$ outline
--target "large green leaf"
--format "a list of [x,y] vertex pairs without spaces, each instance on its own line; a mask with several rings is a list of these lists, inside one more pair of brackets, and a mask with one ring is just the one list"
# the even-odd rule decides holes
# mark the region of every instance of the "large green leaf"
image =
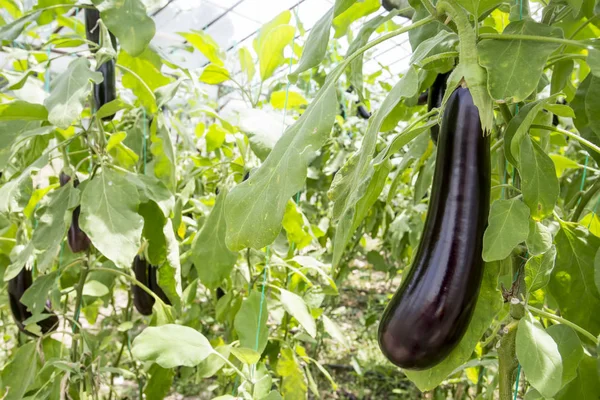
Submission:
[[563,368],[561,388],[576,378],[578,366],[584,355],[584,351],[577,333],[569,326],[561,324],[549,326],[546,331],[553,339],[558,346],[558,349],[561,356]]
[[148,400],[163,400],[168,394],[171,388],[175,371],[174,369],[166,369],[157,364],[153,364],[150,368],[148,372],[150,376],[145,385],[144,390],[145,398]]
[[163,114],[159,112],[153,120],[150,128],[150,151],[154,156],[152,163],[153,169],[156,177],[163,181],[168,188],[174,188],[176,184],[175,148],[172,144],[170,134]]
[[213,289],[217,287],[223,280],[229,276],[237,260],[237,253],[229,250],[225,243],[226,229],[224,209],[225,200],[227,196],[227,191],[224,187],[215,200],[215,204],[210,214],[204,223],[201,230],[197,233],[192,246],[192,258],[199,277],[202,283],[209,288]]
[[142,361],[153,361],[162,367],[167,369],[182,366],[193,367],[197,365],[209,356],[214,353],[214,350],[204,335],[192,328],[186,326],[171,324],[168,324],[157,327],[148,327],[138,336],[133,340],[132,353],[134,357]]
[[600,116],[597,111],[600,104],[600,78],[590,73],[579,86],[571,105],[575,113],[576,117],[573,121],[575,125],[582,135],[586,130],[590,130],[594,132],[598,139],[600,139]]
[[297,361],[292,350],[288,348],[281,349],[281,355],[277,363],[276,370],[277,374],[283,378],[282,384],[280,389],[285,400],[296,400],[306,398],[307,392],[307,387],[304,376],[303,371]]
[[222,58],[220,49],[218,43],[214,41],[212,37],[203,31],[191,31],[193,32],[178,33],[183,37],[195,48],[199,50],[211,63],[221,66],[224,64]]
[[533,292],[544,287],[549,283],[552,271],[555,265],[556,249],[553,245],[546,253],[537,256],[533,256],[526,261],[525,268],[525,280],[528,292]]
[[530,220],[529,225],[530,225],[528,238],[526,240],[528,250],[531,255],[539,255],[544,253],[548,251],[552,245],[553,238],[550,230],[544,225],[540,222]]
[[489,328],[491,323],[502,307],[503,303],[502,296],[497,288],[500,265],[498,262],[485,264],[483,279],[474,313],[465,334],[457,346],[441,363],[430,369],[421,371],[404,370],[408,378],[422,391],[432,390],[448,377],[454,370],[469,361],[478,342]]
[[269,330],[267,326],[268,312],[266,299],[261,300],[261,293],[253,290],[248,297],[243,302],[234,319],[234,328],[240,341],[241,346],[256,350],[257,352],[262,353],[267,345]]
[[[558,48],[560,44],[554,43],[520,40],[482,40],[478,46],[480,64],[488,70],[488,88],[491,95],[494,99],[515,102],[523,101],[536,89],[549,55]],[[562,30],[529,20],[511,22],[505,29],[503,34],[518,35],[527,35],[562,38]]]
[[85,185],[81,199],[80,227],[86,233],[95,247],[105,256],[121,268],[129,268],[140,246],[140,241],[143,225],[142,217],[137,213],[139,202],[138,192],[125,177],[109,169],[104,169]]
[[600,389],[600,379],[597,370],[597,362],[595,358],[588,355],[584,355],[577,370],[577,377],[564,387],[554,398],[556,400],[571,400],[575,399],[582,400],[597,400]]
[[311,30],[304,46],[300,61],[296,69],[288,77],[292,82],[296,81],[299,74],[318,65],[322,61],[325,56],[329,42],[330,32],[334,17],[346,11],[356,0],[336,0],[335,5],[322,16],[315,24]]
[[75,121],[79,119],[85,103],[91,91],[91,82],[98,83],[102,82],[103,78],[101,73],[90,70],[90,65],[88,60],[83,57],[78,57],[69,64],[66,70],[53,80],[52,88],[50,96],[44,100],[44,104],[49,113],[48,120],[53,124],[61,128],[66,129]]
[[330,189],[329,196],[334,201],[333,218],[337,225],[334,242],[334,251],[333,266],[337,265],[340,260],[346,245],[352,234],[352,227],[357,204],[367,189],[374,171],[374,167],[371,163],[376,146],[378,134],[384,119],[403,98],[410,98],[418,92],[418,77],[416,71],[411,68],[403,78],[390,92],[376,113],[372,116],[360,150],[349,159],[336,175]]
[[600,309],[600,295],[594,283],[594,259],[596,251],[600,246],[600,239],[592,235],[588,231],[576,224],[562,223],[561,228],[555,238],[557,253],[556,263],[549,286],[550,292],[557,302],[563,317],[577,324],[595,335],[600,334],[600,315],[589,310]]
[[146,175],[131,174],[127,174],[126,179],[131,183],[137,187],[141,204],[150,200],[155,202],[161,209],[165,217],[169,216],[173,208],[175,203],[173,195],[167,188],[163,182],[154,177]]
[[502,260],[509,256],[513,249],[520,243],[527,239],[529,232],[529,210],[525,204],[516,198],[509,200],[497,200],[492,204],[488,221],[489,224],[484,234],[483,243],[483,259],[486,261]]
[[528,314],[519,321],[516,337],[516,354],[529,383],[544,396],[550,398],[560,390],[561,386],[563,369],[562,366],[562,359],[556,343],[553,339],[543,328],[540,323],[531,316],[531,314]]
[[34,381],[36,375],[38,359],[37,350],[37,341],[31,341],[18,348],[10,363],[3,367],[0,377],[0,395],[4,395],[3,400],[20,400],[24,399],[28,388]]
[[288,199],[302,189],[306,178],[308,164],[326,140],[333,125],[338,106],[335,85],[329,84],[318,93],[316,97],[299,119],[291,126],[286,131],[269,154],[264,163],[245,181],[233,188],[227,197],[225,205],[225,212],[227,227],[226,243],[229,248],[235,251],[248,247],[259,249],[273,242],[281,230],[281,223]]
[[280,299],[283,306],[286,311],[299,322],[302,327],[306,330],[308,334],[315,338],[316,334],[316,324],[304,299],[296,294],[280,288]]
[[0,121],[4,121],[19,120],[23,121],[32,120],[46,120],[48,117],[48,113],[45,107],[39,104],[35,104],[20,100],[16,100],[8,103],[0,104]]
[[140,0],[105,0],[101,2],[98,0],[94,0],[103,21],[108,28],[118,39],[121,46],[130,54],[135,57],[141,54],[146,48],[155,34],[155,23],[147,14],[145,4]]
[[525,204],[530,208],[530,214],[533,219],[538,220],[542,220],[553,212],[559,193],[559,185],[553,161],[544,151],[544,150],[527,135],[522,139],[520,147],[520,164],[519,171],[522,179],[521,184],[521,188]]
[[273,75],[276,69],[286,61],[283,54],[284,48],[292,42],[295,32],[295,27],[288,25],[279,25],[273,29],[261,44],[261,46],[258,52],[260,76],[262,81],[264,81]]
[[57,270],[48,274],[38,276],[31,285],[22,295],[20,302],[25,305],[34,316],[40,314],[44,311],[48,294],[55,284],[57,276]]

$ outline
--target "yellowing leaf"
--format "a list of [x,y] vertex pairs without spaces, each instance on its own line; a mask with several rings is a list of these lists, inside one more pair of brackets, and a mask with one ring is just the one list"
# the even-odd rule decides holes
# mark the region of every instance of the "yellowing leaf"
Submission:
[[285,25],[290,23],[291,17],[291,13],[289,10],[285,10],[270,21],[265,24],[260,28],[259,35],[254,39],[253,44],[253,48],[258,55],[262,46],[262,45],[273,29],[281,25]]
[[333,26],[335,30],[335,38],[339,38],[346,34],[347,31],[350,24],[360,18],[370,14],[376,11],[380,8],[380,4],[379,0],[365,0],[361,2],[356,2],[348,9],[333,19]]
[[206,127],[204,123],[202,122],[201,122],[197,124],[195,128],[195,135],[196,137],[200,137],[203,135],[204,135]]
[[202,31],[192,31],[194,32],[178,33],[183,37],[195,48],[201,52],[210,62],[216,65],[223,66],[224,64],[220,54],[221,52],[218,44],[214,40],[211,36]]
[[113,149],[114,148],[126,138],[127,134],[124,132],[118,132],[112,135],[111,135],[106,147],[106,150],[109,151]]
[[203,71],[200,77],[200,81],[209,84],[219,84],[224,82],[230,79],[229,73],[227,69],[221,66],[213,64],[209,64]]
[[273,29],[261,44],[260,50],[258,51],[260,66],[260,74],[263,81],[270,77],[274,72],[285,60],[283,53],[284,48],[294,39],[295,28],[289,25],[280,25]]
[[287,95],[287,101],[286,98],[286,91],[272,92],[270,102],[273,107],[279,109],[287,108],[292,108],[297,107],[308,104],[307,100],[300,93],[289,91]]
[[246,73],[247,77],[247,81],[250,82],[255,74],[255,68],[251,53],[245,46],[239,50],[239,54],[240,64],[242,71]]
[[214,124],[210,126],[206,135],[206,147],[208,152],[213,151],[221,147],[224,142],[227,132],[219,124]]
[[558,154],[550,154],[549,156],[554,163],[557,177],[561,177],[565,170],[571,168],[579,168],[579,165],[574,161],[568,158]]
[[583,217],[579,222],[582,226],[586,227],[592,234],[598,237],[600,237],[600,219],[597,213],[590,213]]

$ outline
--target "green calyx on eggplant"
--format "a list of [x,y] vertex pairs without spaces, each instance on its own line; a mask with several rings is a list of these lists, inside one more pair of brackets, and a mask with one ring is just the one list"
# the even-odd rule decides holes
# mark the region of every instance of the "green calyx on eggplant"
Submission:
[[[157,277],[157,267],[151,265],[139,255],[135,256],[132,266],[136,279],[147,287],[161,299],[166,305],[171,305],[171,303],[166,295],[158,284]],[[135,308],[143,315],[151,315],[153,306],[155,302],[154,296],[152,296],[139,286],[133,284],[132,289],[133,298]]]
[[[98,110],[104,105],[116,99],[116,85],[115,64],[115,60],[111,59],[103,63],[97,68],[97,72],[101,73],[103,77],[103,81],[98,84],[94,84],[93,90],[93,94],[95,109]],[[109,121],[114,118],[114,114],[101,118],[105,121]]]
[[484,263],[482,257],[483,235],[487,225],[490,195],[490,161],[489,138],[483,134],[478,111],[467,88],[459,87],[450,96],[444,111],[437,150],[437,155],[430,202],[422,237],[411,267],[386,309],[380,322],[378,338],[381,350],[390,361],[399,367],[418,370],[430,368],[443,360],[461,340],[468,326],[476,304],[483,274]]
[[[446,90],[447,80],[451,72],[452,71],[442,74],[438,74],[434,82],[428,91],[428,100],[427,98],[428,111],[441,107],[443,98]],[[435,144],[437,143],[440,129],[439,125],[435,125],[430,128],[431,137]]]
[[[87,40],[96,44],[100,44],[100,27],[98,23],[100,19],[100,13],[98,9],[94,8],[86,8],[85,11],[86,38]],[[115,36],[110,32],[110,38],[114,49],[117,49],[117,40]],[[89,49],[93,52],[96,52],[96,49]]]
[[[67,240],[70,248],[73,253],[77,253],[87,251],[89,248],[91,243],[86,233],[82,231],[79,225],[79,219],[81,208],[82,207],[78,206],[73,210],[71,225],[67,234]],[[71,180],[71,177],[63,172],[61,172],[59,176],[60,185],[63,186]],[[74,187],[78,187],[80,181],[75,177],[73,183]]]
[[[20,301],[24,293],[33,284],[32,272],[25,267],[23,267],[19,274],[8,282],[8,292],[10,307],[15,321],[20,331],[30,336],[37,336],[26,330],[23,322],[32,316],[32,313],[28,311],[26,306]],[[40,326],[42,334],[46,334],[53,331],[58,327],[59,323],[58,317],[47,306],[42,313],[48,315],[48,317],[36,323]]]

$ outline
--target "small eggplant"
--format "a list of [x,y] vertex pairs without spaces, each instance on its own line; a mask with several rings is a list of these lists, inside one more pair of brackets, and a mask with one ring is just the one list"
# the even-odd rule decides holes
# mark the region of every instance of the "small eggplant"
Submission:
[[357,108],[357,116],[363,119],[367,120],[370,118],[371,114],[366,108],[365,106],[361,104]]
[[[67,236],[69,247],[73,253],[83,252],[88,250],[90,246],[90,241],[86,233],[81,230],[79,224],[79,219],[81,208],[82,207],[78,206],[74,209],[72,216],[72,221]],[[61,186],[63,186],[71,180],[71,177],[63,172],[60,172],[59,179]],[[78,187],[79,181],[76,177],[73,183],[74,187]]]
[[[157,267],[151,265],[145,260],[138,255],[135,256],[132,266],[136,279],[153,291],[166,305],[172,305],[164,292],[157,283]],[[143,315],[152,315],[152,308],[155,302],[154,296],[152,296],[139,286],[133,284],[132,290],[135,308]]]
[[[31,312],[28,311],[27,308],[20,300],[26,290],[31,286],[33,281],[32,276],[32,272],[25,267],[23,267],[19,274],[8,282],[8,291],[10,307],[15,321],[20,331],[30,336],[36,336],[31,332],[27,331],[23,322],[32,316]],[[47,308],[42,312],[49,315],[47,318],[36,323],[41,327],[42,334],[46,334],[53,331],[58,327],[59,321],[57,316]]]
[[[443,98],[446,90],[447,80],[451,72],[449,72],[442,74],[438,74],[434,82],[428,91],[428,111],[441,107]],[[434,125],[430,130],[432,140],[437,144],[439,133],[439,125]]]
[[460,87],[450,95],[444,112],[438,146],[430,203],[422,237],[411,268],[383,314],[379,327],[379,345],[385,356],[397,366],[408,369],[427,369],[442,361],[460,341],[468,326],[476,304],[483,273],[484,263],[482,257],[483,235],[487,225],[490,195],[490,160],[489,137],[483,134],[478,110],[474,103],[469,89]]

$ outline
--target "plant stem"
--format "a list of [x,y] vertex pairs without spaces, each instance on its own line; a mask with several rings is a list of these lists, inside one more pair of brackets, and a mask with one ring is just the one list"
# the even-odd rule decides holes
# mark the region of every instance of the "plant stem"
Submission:
[[431,16],[436,16],[437,14],[437,12],[434,6],[431,2],[430,0],[421,0],[421,2],[423,5],[427,10]]
[[600,179],[597,179],[595,183],[583,194],[578,202],[578,205],[572,216],[571,221],[578,222],[579,219],[585,207],[594,196],[600,189]]
[[255,384],[254,383],[250,377],[236,367],[228,358],[223,356],[223,355],[216,351],[215,351],[211,354],[213,354],[219,357],[241,377],[253,384]]
[[483,33],[479,35],[479,40],[519,40],[534,41],[550,43],[554,43],[574,46],[582,48],[586,48],[590,45],[579,41],[558,38],[552,37],[548,37],[529,35],[507,34],[501,34]]
[[531,306],[527,306],[527,309],[531,312],[555,321],[570,327],[577,331],[587,338],[591,340],[594,344],[598,344],[598,339],[592,334],[583,328],[570,321],[558,316],[540,309]]
[[514,379],[513,374],[515,370],[518,366],[518,362],[516,358],[516,336],[518,321],[514,321],[505,327],[505,333],[500,340],[500,347],[498,348],[499,370],[499,400],[512,400],[513,383]]
[[509,124],[513,117],[512,113],[511,112],[506,103],[500,103],[499,106],[499,108],[503,118],[507,125]]
[[495,143],[495,144],[491,146],[490,151],[492,153],[497,150],[501,148],[504,143],[504,139],[502,138]]
[[541,129],[558,132],[563,134],[575,140],[589,148],[600,154],[600,148],[593,143],[578,135],[574,133],[557,127],[545,125],[531,124],[531,128],[537,129]]
[[123,276],[124,277],[139,287],[154,298],[154,300],[160,302],[163,306],[167,306],[155,293],[142,283],[135,278],[130,275],[118,270],[110,269],[108,268],[98,267],[93,270],[98,271],[103,271]]

